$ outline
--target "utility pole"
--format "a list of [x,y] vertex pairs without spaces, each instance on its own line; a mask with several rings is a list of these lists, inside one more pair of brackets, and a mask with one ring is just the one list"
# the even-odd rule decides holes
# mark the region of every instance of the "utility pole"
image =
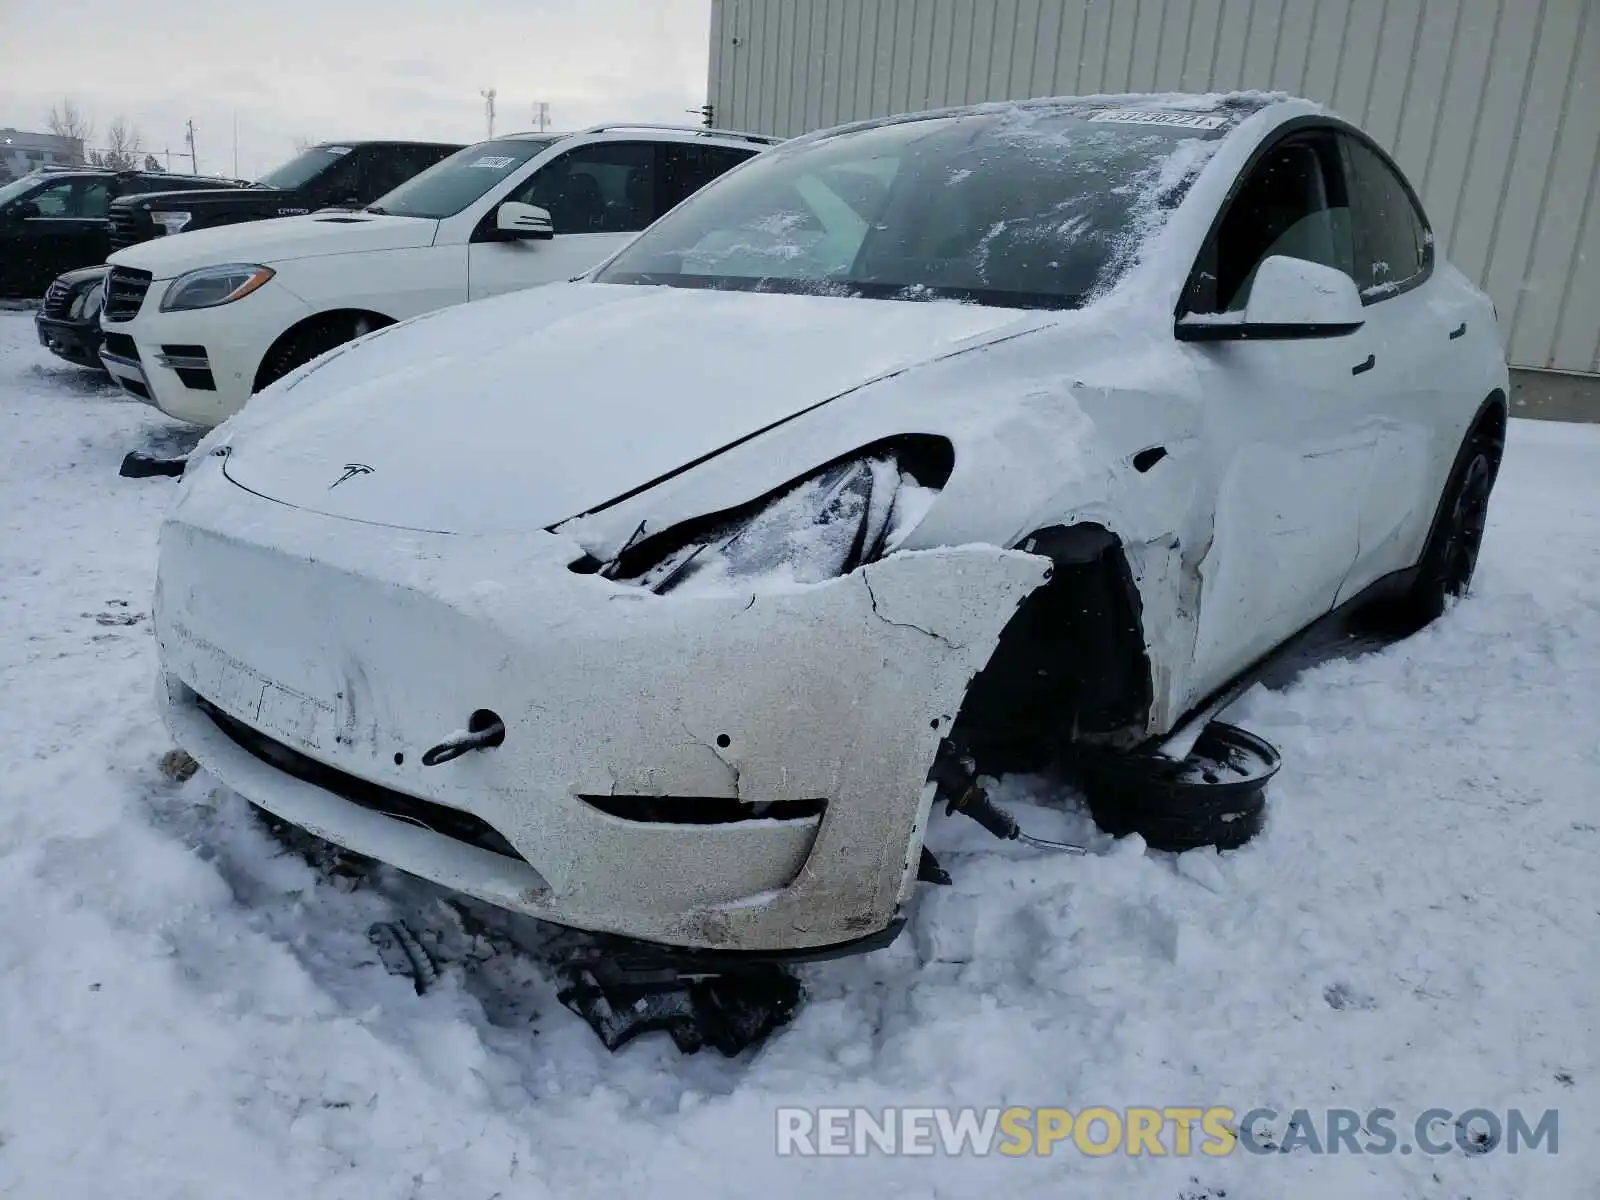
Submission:
[[232,130],[233,150],[233,178],[239,179],[238,162],[238,132],[237,109],[234,109],[233,114]]
[[492,140],[494,132],[496,89],[492,87],[487,89],[480,90],[480,94],[485,100],[485,106],[487,125],[487,137]]
[[685,111],[700,117],[705,127],[710,128],[714,128],[714,108],[712,104],[708,103],[699,108]]
[[549,104],[545,102],[536,102],[533,109],[533,120],[539,132],[545,132],[549,127]]
[[189,119],[186,123],[186,140],[189,147],[189,156],[191,160],[191,174],[198,175],[198,162],[195,141],[195,126],[193,120]]

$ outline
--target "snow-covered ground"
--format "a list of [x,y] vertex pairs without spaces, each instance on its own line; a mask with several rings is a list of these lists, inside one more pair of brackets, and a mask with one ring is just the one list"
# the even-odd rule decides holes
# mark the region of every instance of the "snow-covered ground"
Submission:
[[[1174,857],[1097,839],[1098,855],[1074,859],[1001,846],[972,826],[934,830],[956,886],[931,893],[907,936],[882,954],[807,969],[809,1001],[792,1025],[744,1059],[682,1058],[658,1035],[609,1056],[584,1024],[558,1006],[530,930],[390,872],[355,884],[287,852],[202,775],[176,786],[157,767],[169,745],[149,703],[154,660],[148,615],[158,523],[172,481],[118,479],[120,456],[173,427],[40,350],[27,313],[0,312],[0,1105],[0,1194],[18,1196],[450,1198],[624,1196],[1081,1196],[1153,1199],[1600,1197],[1593,1152],[1600,1114],[1600,428],[1515,421],[1475,595],[1411,642],[1311,669],[1285,690],[1246,696],[1243,715],[1285,753],[1266,834],[1241,852]],[[1371,1156],[1087,1157],[1064,1145],[1047,1158],[777,1158],[775,1108],[836,1104],[1305,1107],[1394,1108],[1404,1123],[1425,1108],[1559,1110],[1560,1152]],[[384,969],[368,929],[402,919],[451,964],[426,996]],[[1093,835],[1047,780],[1006,780],[1002,791],[1038,833]]]

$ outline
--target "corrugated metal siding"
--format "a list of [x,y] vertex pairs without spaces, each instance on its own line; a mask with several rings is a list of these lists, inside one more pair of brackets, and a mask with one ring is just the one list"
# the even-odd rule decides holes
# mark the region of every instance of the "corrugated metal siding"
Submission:
[[1512,361],[1518,365],[1600,373],[1600,0],[713,0],[710,94],[719,124],[787,135],[859,118],[974,101],[1102,91],[1273,88],[1310,96],[1363,125],[1394,154],[1422,192],[1441,247],[1494,297],[1508,332]]

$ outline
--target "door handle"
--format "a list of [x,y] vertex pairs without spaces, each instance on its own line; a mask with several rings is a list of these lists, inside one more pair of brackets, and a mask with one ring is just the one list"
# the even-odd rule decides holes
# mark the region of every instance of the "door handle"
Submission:
[[1363,362],[1358,364],[1351,368],[1352,375],[1358,375],[1366,372],[1374,368],[1376,363],[1375,354],[1370,354]]
[[1464,320],[1458,327],[1450,332],[1448,336],[1450,340],[1455,340],[1464,336],[1467,330],[1467,325]]

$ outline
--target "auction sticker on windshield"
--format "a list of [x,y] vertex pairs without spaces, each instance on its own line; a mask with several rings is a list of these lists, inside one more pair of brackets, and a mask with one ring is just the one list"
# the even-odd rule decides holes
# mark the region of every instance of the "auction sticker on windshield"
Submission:
[[468,169],[489,169],[502,170],[512,165],[516,160],[510,156],[484,156],[469,165]]
[[1168,125],[1202,129],[1219,129],[1228,123],[1228,117],[1215,114],[1188,113],[1134,110],[1103,110],[1090,116],[1089,121],[1153,125]]

